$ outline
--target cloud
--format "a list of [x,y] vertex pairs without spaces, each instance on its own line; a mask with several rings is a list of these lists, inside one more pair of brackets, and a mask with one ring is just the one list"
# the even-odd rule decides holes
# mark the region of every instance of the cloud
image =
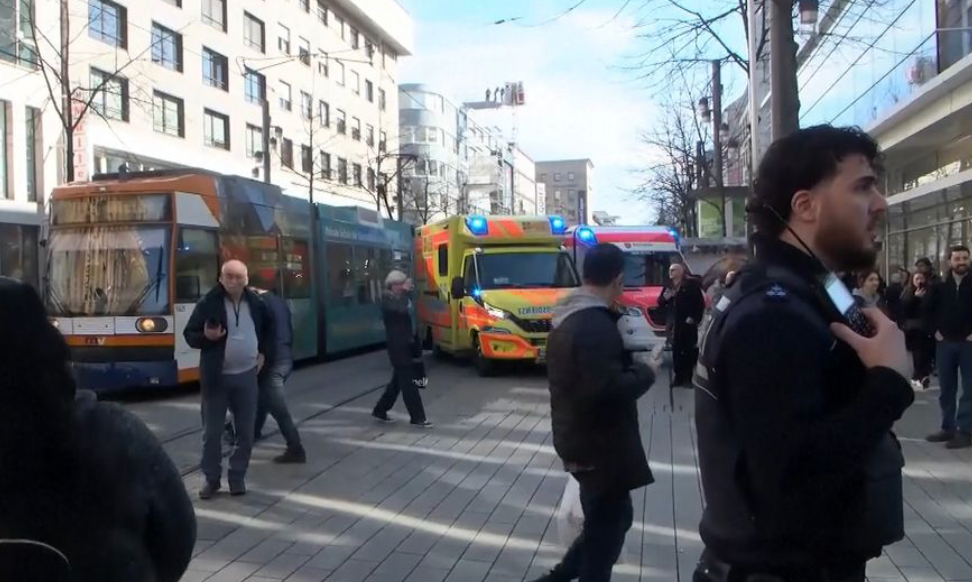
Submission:
[[[627,190],[637,184],[631,171],[644,161],[644,150],[639,141],[639,134],[650,126],[654,110],[649,98],[617,68],[624,54],[632,49],[637,41],[630,22],[623,18],[612,21],[615,10],[579,10],[549,25],[533,28],[515,25],[485,26],[452,21],[417,21],[418,39],[416,54],[403,62],[400,82],[425,82],[460,101],[483,100],[486,90],[508,81],[524,81],[527,105],[515,111],[483,112],[481,122],[500,127],[509,139],[515,125],[520,146],[535,160],[566,158],[591,158],[596,166],[592,208],[631,215]],[[635,219],[647,219],[648,209],[635,213]]]

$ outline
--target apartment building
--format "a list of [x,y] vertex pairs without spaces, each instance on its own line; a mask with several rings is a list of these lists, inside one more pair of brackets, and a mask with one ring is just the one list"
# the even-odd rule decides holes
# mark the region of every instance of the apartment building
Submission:
[[547,214],[560,214],[570,225],[589,224],[591,219],[590,203],[593,198],[593,175],[594,163],[589,159],[578,159],[576,160],[544,161],[536,162],[536,182],[544,184],[546,195],[545,209]]
[[[57,38],[59,26],[57,3],[20,1],[0,3],[0,129],[0,276],[17,278],[37,286],[41,284],[42,261],[38,243],[41,238],[46,192],[59,181],[58,167],[62,162],[60,121],[50,103],[50,95],[39,66],[39,60],[31,39],[35,37]],[[31,33],[31,22],[37,23],[37,36]]]
[[395,184],[398,120],[397,60],[411,53],[414,33],[412,19],[397,0],[76,0],[72,3],[71,30],[83,31],[72,44],[73,53],[86,56],[71,63],[72,82],[79,87],[102,88],[94,103],[95,114],[85,117],[77,137],[76,176],[82,180],[93,173],[117,171],[123,164],[130,170],[176,167],[196,167],[263,179],[264,99],[269,109],[271,180],[291,195],[307,199],[312,189],[316,202],[377,208],[381,186]]

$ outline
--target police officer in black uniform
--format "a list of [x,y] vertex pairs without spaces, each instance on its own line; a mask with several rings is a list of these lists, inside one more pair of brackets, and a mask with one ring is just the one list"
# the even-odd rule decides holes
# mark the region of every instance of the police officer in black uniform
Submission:
[[913,401],[909,361],[902,332],[886,317],[873,309],[863,312],[872,329],[856,333],[840,321],[844,319],[822,284],[829,272],[866,269],[876,261],[875,230],[888,205],[876,186],[881,154],[874,140],[858,129],[818,126],[799,131],[772,144],[759,167],[755,196],[748,208],[757,231],[754,236],[755,260],[741,271],[713,311],[715,317],[706,337],[694,378],[701,475],[707,503],[699,530],[706,547],[694,579],[709,582],[864,582],[866,561],[881,554],[882,547],[903,538],[902,455],[890,428]]

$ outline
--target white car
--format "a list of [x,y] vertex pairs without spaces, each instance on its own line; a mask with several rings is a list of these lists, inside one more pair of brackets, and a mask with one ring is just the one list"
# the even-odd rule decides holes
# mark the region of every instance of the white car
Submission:
[[666,339],[663,333],[660,337],[650,325],[643,312],[637,307],[625,307],[626,311],[618,322],[618,328],[624,342],[625,349],[629,351],[651,351],[657,347],[664,347]]

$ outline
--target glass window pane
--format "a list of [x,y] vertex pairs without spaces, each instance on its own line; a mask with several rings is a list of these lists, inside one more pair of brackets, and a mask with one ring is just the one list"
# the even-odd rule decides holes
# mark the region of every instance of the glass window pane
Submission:
[[175,280],[176,302],[181,303],[194,303],[198,300],[217,284],[219,266],[217,236],[215,232],[189,228],[181,228],[176,253],[176,276]]
[[311,277],[309,257],[309,244],[304,240],[282,239],[283,254],[282,259],[283,263],[282,270],[284,289],[284,297],[290,299],[311,298]]
[[355,304],[354,271],[352,263],[352,250],[349,245],[336,243],[328,243],[326,252],[327,268],[327,304],[333,306],[349,306]]
[[38,285],[38,231],[37,227],[9,224],[0,224],[0,276],[10,277],[30,284],[37,288]]

